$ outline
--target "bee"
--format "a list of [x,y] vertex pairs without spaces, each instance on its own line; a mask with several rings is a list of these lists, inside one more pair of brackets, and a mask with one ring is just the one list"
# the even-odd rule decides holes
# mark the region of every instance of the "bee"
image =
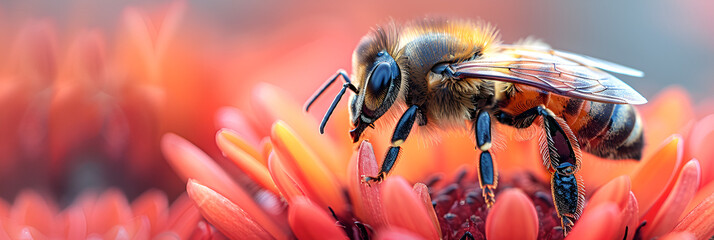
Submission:
[[380,182],[393,168],[403,144],[414,126],[445,128],[452,126],[463,126],[473,132],[476,148],[480,152],[477,170],[483,197],[489,208],[495,201],[494,191],[498,183],[498,174],[491,151],[492,124],[497,123],[519,129],[534,127],[540,131],[539,144],[542,161],[551,175],[552,195],[565,235],[570,231],[582,212],[584,197],[584,188],[578,173],[581,165],[581,151],[610,159],[641,159],[643,144],[643,130],[641,120],[633,105],[648,102],[638,92],[608,72],[641,77],[643,72],[610,62],[568,52],[555,50],[544,44],[533,41],[510,45],[501,43],[497,30],[486,23],[447,19],[422,19],[401,26],[393,23],[375,28],[360,41],[353,54],[351,77],[342,69],[327,80],[306,103],[305,110],[333,83],[341,77],[343,85],[321,122],[319,131],[323,134],[325,125],[346,90],[350,90],[349,110],[351,122],[354,127],[350,132],[353,141],[357,142],[364,131],[389,111],[403,110],[392,135],[391,144],[377,176],[364,176],[363,182]]

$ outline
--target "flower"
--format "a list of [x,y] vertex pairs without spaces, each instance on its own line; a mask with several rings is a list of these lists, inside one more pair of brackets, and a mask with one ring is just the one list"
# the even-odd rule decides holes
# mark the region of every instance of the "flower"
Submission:
[[[495,150],[500,177],[496,204],[490,209],[485,207],[472,165],[477,153],[467,135],[446,134],[439,144],[425,145],[417,140],[405,142],[403,155],[395,170],[384,182],[368,185],[361,182],[361,175],[375,175],[378,171],[376,152],[384,152],[388,133],[376,132],[354,150],[346,133],[349,128],[346,111],[335,113],[325,136],[318,135],[316,119],[302,113],[298,104],[285,92],[271,85],[263,84],[254,89],[252,115],[233,108],[223,108],[217,115],[218,126],[225,127],[216,134],[216,143],[232,164],[222,166],[189,142],[174,134],[164,135],[162,148],[171,165],[187,182],[187,191],[208,221],[229,237],[253,236],[257,238],[289,239],[295,236],[301,239],[375,237],[379,239],[456,239],[464,237],[476,239],[557,239],[563,237],[550,194],[549,177],[538,161],[537,146],[534,141],[516,141],[503,137],[505,148]],[[641,162],[605,160],[586,154],[581,172],[588,192],[588,200],[583,214],[568,239],[623,239],[662,237],[667,238],[685,237],[700,238],[714,235],[713,220],[705,216],[714,209],[714,198],[709,182],[704,182],[702,176],[710,174],[711,150],[704,149],[700,142],[712,134],[711,118],[705,118],[693,125],[686,122],[693,117],[686,93],[676,88],[664,92],[648,107],[641,110],[649,141],[660,141],[661,145],[649,144]],[[685,106],[673,109],[669,106]]]
[[57,203],[50,198],[46,198],[34,191],[28,190],[21,192],[17,197],[12,205],[0,200],[0,238],[5,239],[92,239],[96,238],[111,239],[203,239],[222,236],[202,219],[197,209],[185,194],[180,197],[170,204],[165,194],[157,190],[149,190],[137,198],[130,204],[124,194],[114,188],[101,193],[85,192],[66,208],[60,209]]

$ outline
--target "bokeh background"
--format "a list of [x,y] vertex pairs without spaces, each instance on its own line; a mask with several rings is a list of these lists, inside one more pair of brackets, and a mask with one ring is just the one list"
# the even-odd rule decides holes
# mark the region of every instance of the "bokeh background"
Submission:
[[[231,106],[250,111],[252,87],[261,82],[271,83],[288,90],[297,101],[304,101],[335,69],[344,68],[349,71],[352,51],[359,40],[372,26],[389,21],[403,22],[427,16],[445,16],[485,20],[499,27],[504,42],[512,42],[528,36],[539,38],[557,48],[604,59],[643,70],[645,78],[621,77],[648,98],[670,85],[681,85],[697,102],[708,103],[714,86],[714,2],[693,0],[617,1],[366,1],[352,2],[322,1],[109,1],[80,0],[74,1],[4,1],[0,2],[0,158],[0,197],[10,200],[23,189],[33,188],[66,204],[84,189],[120,188],[130,199],[151,188],[160,188],[173,198],[183,191],[184,185],[163,159],[159,145],[162,133],[174,132],[190,140],[221,162],[222,158],[214,143],[214,132],[223,125],[213,120],[221,106]],[[326,96],[315,109],[323,109],[330,102]],[[319,117],[323,112],[315,111],[312,115]]]

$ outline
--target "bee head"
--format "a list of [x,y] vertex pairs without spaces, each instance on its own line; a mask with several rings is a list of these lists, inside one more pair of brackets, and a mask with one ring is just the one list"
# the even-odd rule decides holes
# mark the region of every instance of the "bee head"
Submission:
[[398,96],[401,83],[401,71],[396,61],[385,49],[376,53],[370,63],[363,64],[364,68],[359,68],[364,72],[355,74],[363,78],[359,79],[358,94],[353,94],[350,98],[350,115],[352,123],[355,127],[350,133],[355,143],[358,140],[362,132],[375,121],[390,109]]

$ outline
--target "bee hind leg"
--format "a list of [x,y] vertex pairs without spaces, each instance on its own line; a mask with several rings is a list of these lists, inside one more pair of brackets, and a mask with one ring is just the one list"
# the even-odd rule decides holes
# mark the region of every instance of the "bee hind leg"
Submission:
[[540,148],[544,163],[551,174],[551,187],[555,207],[561,220],[564,235],[567,235],[579,218],[582,211],[584,199],[584,187],[578,172],[581,164],[581,154],[579,145],[572,131],[562,118],[557,117],[553,112],[540,105],[537,112],[541,117],[538,121],[543,126],[544,132],[543,137],[540,138]]
[[539,140],[543,163],[551,174],[551,188],[554,205],[561,220],[564,235],[567,235],[579,218],[583,208],[584,200],[584,187],[578,172],[581,164],[581,153],[579,145],[575,136],[570,128],[563,119],[555,115],[552,111],[541,105],[526,111],[513,118],[514,123],[525,125],[536,124],[544,130]]
[[381,182],[393,168],[398,158],[401,149],[400,145],[406,140],[414,124],[417,117],[419,108],[415,104],[408,108],[398,121],[391,139],[391,145],[382,164],[380,171],[377,176],[362,176],[362,181],[366,183],[377,182]]
[[494,192],[497,186],[497,178],[498,174],[491,154],[489,150],[491,147],[491,118],[489,112],[482,110],[476,115],[476,118],[474,124],[474,129],[477,145],[476,149],[481,151],[479,159],[478,170],[479,174],[478,176],[480,186],[482,190],[482,195],[486,203],[489,208],[495,203],[495,196]]

